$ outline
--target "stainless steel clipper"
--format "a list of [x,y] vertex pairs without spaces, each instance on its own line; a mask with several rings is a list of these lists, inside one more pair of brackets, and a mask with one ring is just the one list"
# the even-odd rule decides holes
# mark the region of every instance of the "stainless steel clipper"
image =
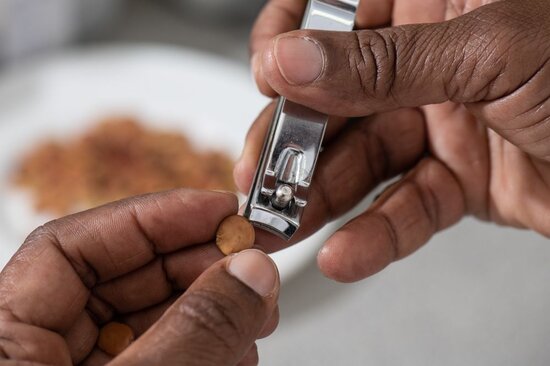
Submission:
[[[287,240],[298,230],[303,210],[307,203],[308,193],[317,159],[320,151],[328,116],[287,100],[281,96],[265,142],[244,214],[254,225],[278,235]],[[311,29],[337,31],[349,31],[353,29],[356,10],[360,0],[309,0],[301,29]]]

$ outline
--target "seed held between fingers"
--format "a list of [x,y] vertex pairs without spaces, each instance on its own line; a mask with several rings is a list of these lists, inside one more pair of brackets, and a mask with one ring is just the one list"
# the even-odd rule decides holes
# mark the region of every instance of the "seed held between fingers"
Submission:
[[123,352],[134,340],[135,338],[133,330],[128,326],[124,324],[115,322],[112,322],[105,325],[100,331],[98,341],[98,347],[110,356],[116,356]]
[[222,221],[218,228],[216,238],[216,243],[219,249],[226,255],[228,255],[252,248],[255,240],[255,233],[254,228],[250,222],[244,217],[238,215],[234,215],[226,218]]

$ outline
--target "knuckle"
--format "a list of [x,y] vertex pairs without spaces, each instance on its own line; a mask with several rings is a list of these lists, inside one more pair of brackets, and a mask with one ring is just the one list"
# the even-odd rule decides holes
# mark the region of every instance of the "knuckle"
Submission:
[[239,305],[233,300],[226,295],[217,292],[204,290],[197,290],[187,294],[185,299],[179,307],[179,313],[185,319],[186,325],[191,332],[195,334],[200,334],[215,340],[228,351],[232,352],[239,345],[240,341],[244,335],[245,331],[238,321],[239,317],[237,313],[240,309]]
[[40,251],[36,252],[34,249],[45,243],[52,245],[59,248],[59,241],[51,223],[46,223],[33,230],[27,237],[24,241],[23,245],[19,249],[12,258],[12,261],[19,262],[26,262],[30,261],[38,255],[40,254]]
[[[24,243],[14,257],[15,261],[25,261],[36,260],[37,256],[41,255],[42,250],[36,248],[44,248],[48,247],[53,248],[66,259],[78,274],[85,285],[90,288],[94,286],[97,280],[98,275],[93,268],[82,256],[79,250],[72,248],[66,235],[66,227],[70,225],[72,220],[77,220],[73,217],[65,217],[48,222],[32,231],[25,240]],[[85,228],[81,223],[79,227]]]
[[375,31],[361,31],[359,32],[354,32],[353,42],[355,43],[349,52],[349,68],[355,76],[362,93],[377,98],[386,98],[392,96],[392,92],[395,82],[395,75],[396,71],[395,64],[397,54],[396,43],[393,38],[388,34]]
[[548,143],[550,139],[550,117],[546,114],[538,118],[531,118],[527,126],[518,128],[514,128],[500,132],[503,136],[507,138],[522,150],[534,156],[535,156],[547,161],[550,154],[550,144]]
[[533,47],[533,42],[540,42],[548,37],[541,37],[541,32],[548,34],[547,27],[541,21],[541,17],[533,18],[531,11],[520,11],[513,2],[499,2],[481,8],[449,22],[449,35],[453,37],[457,44],[449,67],[451,67],[450,80],[447,80],[447,95],[452,101],[463,102],[497,99],[514,90],[521,85],[525,76],[521,71],[529,68],[524,60],[533,61],[541,58],[540,49],[544,50],[548,47]]
[[[54,332],[32,329],[31,326],[23,324],[16,320],[0,320],[0,365],[5,365],[6,363],[10,365],[36,365],[31,360],[40,360],[40,365],[67,365],[71,364],[67,344],[62,336]],[[7,316],[12,318],[12,314]]]
[[57,242],[57,238],[54,232],[55,222],[56,221],[52,221],[42,225],[33,230],[27,237],[24,242],[28,245],[38,241],[45,240],[51,241],[53,242]]
[[502,76],[506,63],[505,56],[506,52],[499,42],[503,36],[503,31],[496,29],[496,27],[488,26],[487,20],[480,21],[479,17],[473,17],[470,19],[465,19],[463,23],[458,23],[458,27],[466,31],[461,44],[454,56],[454,71],[453,76],[448,84],[450,88],[447,93],[450,100],[460,101],[481,100],[486,98],[494,85]]
[[424,25],[419,25],[415,26],[404,26],[396,28],[391,32],[387,34],[393,41],[395,53],[394,66],[394,81],[393,89],[416,90],[418,85],[418,81],[432,77],[434,72],[433,65],[430,65],[432,59],[439,59],[442,50],[441,45],[441,38],[445,36],[446,32],[445,28],[436,29],[432,27]]

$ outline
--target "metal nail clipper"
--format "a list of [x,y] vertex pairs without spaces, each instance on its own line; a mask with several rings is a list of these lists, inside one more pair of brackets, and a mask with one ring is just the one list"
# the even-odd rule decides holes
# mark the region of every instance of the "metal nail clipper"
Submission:
[[[292,102],[280,97],[276,111],[266,138],[244,214],[254,225],[289,240],[299,227],[303,211],[307,204],[308,193],[328,120],[328,116]],[[339,31],[349,31],[353,30],[356,11],[360,0],[309,0],[301,29],[309,29]]]

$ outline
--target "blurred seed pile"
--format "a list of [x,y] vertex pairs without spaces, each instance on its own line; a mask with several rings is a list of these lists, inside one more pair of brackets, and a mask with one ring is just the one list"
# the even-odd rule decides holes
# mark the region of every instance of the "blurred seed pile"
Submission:
[[126,118],[111,118],[99,121],[95,128],[78,138],[64,142],[49,141],[37,146],[22,158],[14,175],[15,184],[31,191],[36,209],[62,215],[133,195],[181,187],[235,191],[232,176],[233,162],[225,153],[211,151],[203,152],[196,151],[186,137],[178,133],[157,131],[143,127],[138,120]]

